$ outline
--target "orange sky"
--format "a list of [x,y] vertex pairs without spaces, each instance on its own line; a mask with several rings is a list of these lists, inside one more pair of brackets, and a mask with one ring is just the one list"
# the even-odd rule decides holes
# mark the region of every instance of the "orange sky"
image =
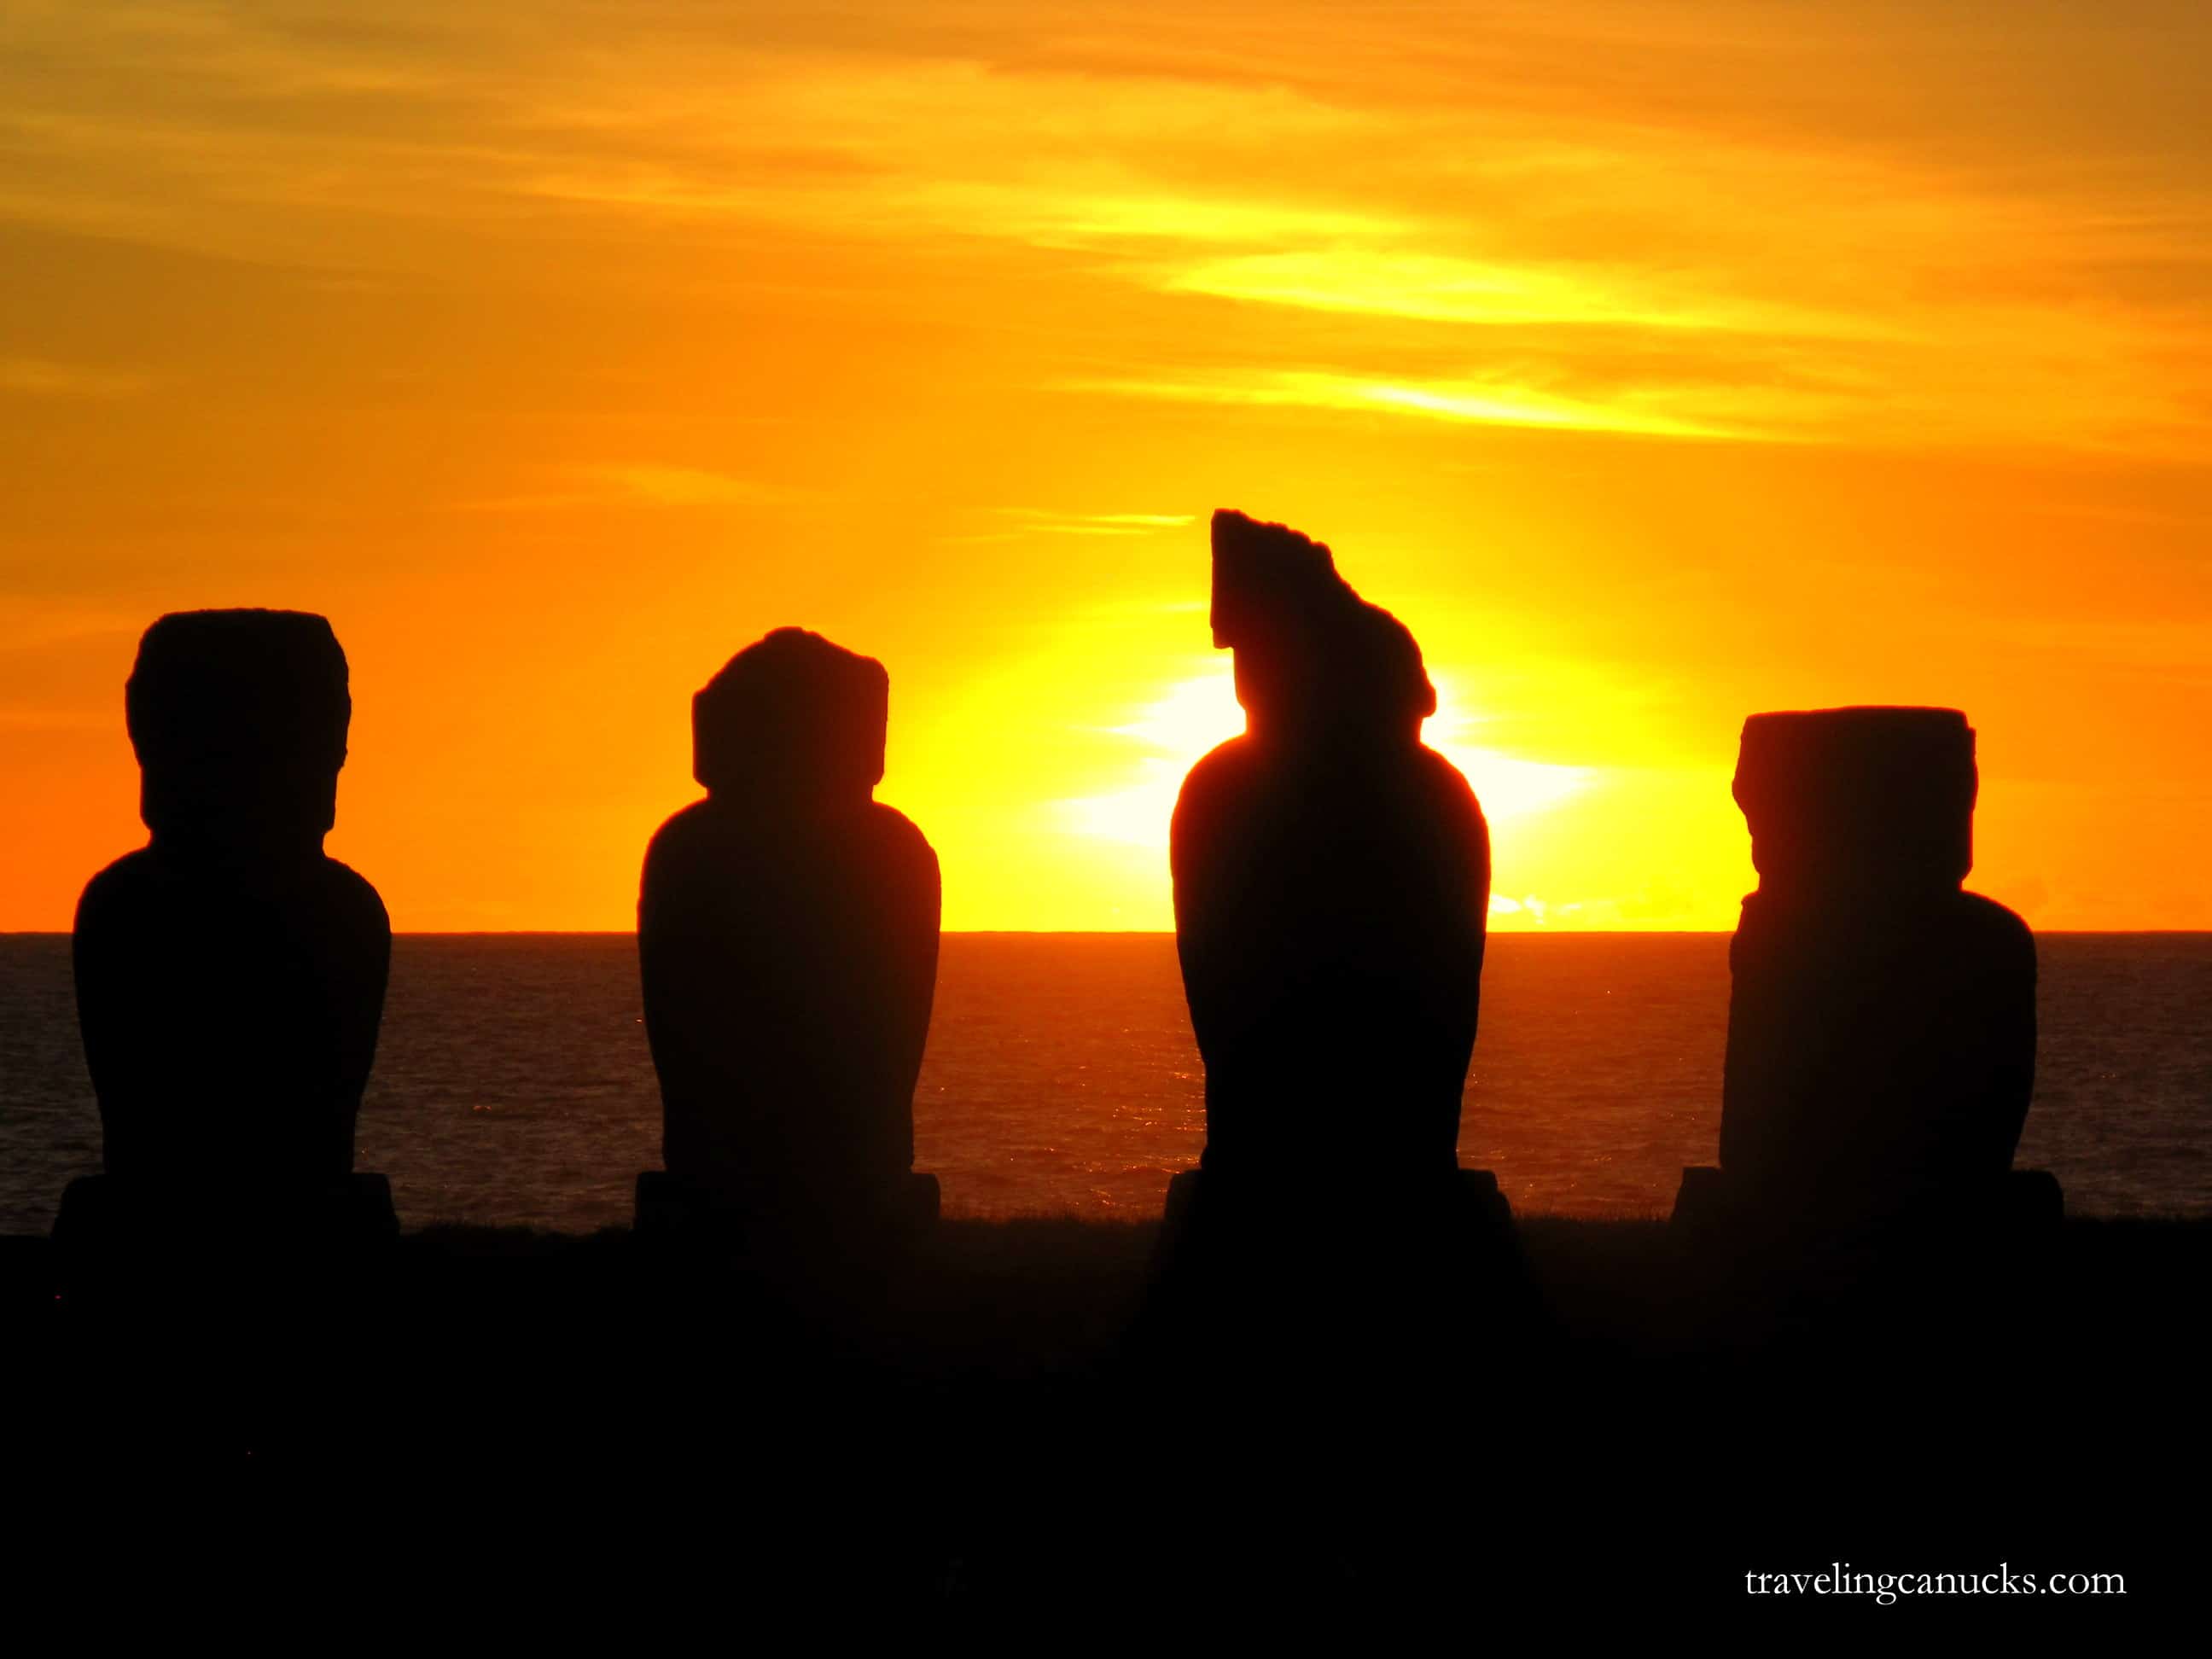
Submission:
[[846,7],[383,0],[371,6],[9,0],[0,106],[0,928],[64,928],[84,877],[140,839],[120,691],[139,629],[163,610],[257,602],[327,612],[351,655],[357,714],[333,850],[378,883],[400,928],[627,927],[645,837],[688,798],[688,696],[735,649],[778,623],[811,625],[890,665],[895,724],[884,787],[940,849],[949,928],[1166,927],[1165,819],[1182,769],[1238,720],[1206,625],[1207,511],[1234,504],[1329,539],[1350,579],[1415,629],[1444,699],[1431,737],[1462,761],[1493,815],[1501,926],[1728,927],[1752,872],[1726,783],[1746,712],[1864,700],[1961,705],[1982,732],[1978,886],[2048,927],[2212,927],[2202,841],[2212,776],[2212,133],[2203,112],[2212,14],[2198,4],[1607,3],[1401,9],[1285,3],[1123,9],[1079,0]]

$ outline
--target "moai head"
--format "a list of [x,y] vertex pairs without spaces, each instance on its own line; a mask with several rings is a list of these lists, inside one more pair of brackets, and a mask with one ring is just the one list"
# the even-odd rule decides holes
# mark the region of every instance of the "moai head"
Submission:
[[819,635],[792,627],[775,630],[734,656],[693,698],[694,775],[713,798],[823,802],[868,800],[884,773],[888,718],[888,676],[881,663],[838,647]]
[[1329,548],[1281,525],[1259,522],[1238,512],[1219,510],[1212,519],[1212,570],[1211,617],[1215,645],[1235,650],[1237,692],[1255,731],[1302,740],[1345,737],[1367,740],[1386,734],[1418,738],[1421,722],[1435,711],[1436,700],[1414,637],[1391,613],[1364,602],[1336,571]]
[[230,854],[316,850],[334,821],[337,777],[346,758],[351,707],[347,659],[327,621],[319,615],[264,609],[179,612],[161,617],[143,635],[126,690],[126,726],[142,770],[141,815],[157,847]]
[[1959,710],[1923,708],[1866,707],[1755,714],[1744,726],[1733,792],[1747,820],[1762,891],[1958,890],[1972,865],[1972,815],[1978,788],[1974,732]]

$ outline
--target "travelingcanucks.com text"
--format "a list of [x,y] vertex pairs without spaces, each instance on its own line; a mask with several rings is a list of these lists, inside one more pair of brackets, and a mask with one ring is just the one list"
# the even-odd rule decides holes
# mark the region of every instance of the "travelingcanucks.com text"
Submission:
[[1914,1596],[1970,1595],[2124,1595],[2127,1592],[2124,1576],[2116,1572],[2038,1574],[2011,1570],[2007,1563],[1986,1571],[1881,1572],[1855,1569],[1849,1563],[1837,1562],[1818,1571],[1764,1572],[1747,1571],[1744,1575],[1747,1595],[1864,1595],[1886,1605]]

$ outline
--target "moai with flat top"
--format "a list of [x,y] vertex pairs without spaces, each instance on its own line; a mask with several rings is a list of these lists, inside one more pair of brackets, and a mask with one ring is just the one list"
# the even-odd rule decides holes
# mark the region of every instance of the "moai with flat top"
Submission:
[[1923,708],[1853,708],[1754,715],[1745,725],[1733,791],[1750,828],[1759,889],[1745,899],[1730,954],[1732,988],[1720,1146],[1722,1175],[1738,1201],[1841,1221],[1929,1208],[2004,1182],[2029,1106],[2036,1046],[2036,951],[2028,927],[2009,909],[1962,888],[1972,864],[1972,817],[1978,787],[1974,732],[1959,711]]
[[[77,907],[73,945],[76,1000],[87,1061],[100,1113],[108,1183],[72,1191],[77,1218],[192,1209],[201,1222],[326,1194],[332,1212],[368,1206],[368,1227],[391,1230],[389,1189],[377,1178],[352,1179],[356,1118],[374,1055],[390,961],[390,923],[374,887],[323,850],[348,750],[351,704],[347,660],[325,618],[300,612],[234,609],[165,615],[145,632],[125,693],[128,732],[141,769],[141,811],[150,841],[94,876]],[[58,1237],[72,1218],[66,1200]]]
[[866,1233],[934,1217],[936,1182],[914,1174],[913,1099],[930,1023],[939,951],[940,884],[937,858],[922,833],[900,812],[872,799],[884,769],[889,681],[883,665],[811,633],[786,627],[739,652],[693,699],[694,771],[707,796],[673,815],[654,836],[645,860],[639,904],[639,943],[647,1029],[663,1098],[665,1171],[640,1182],[641,1226],[702,1206],[765,1228]]

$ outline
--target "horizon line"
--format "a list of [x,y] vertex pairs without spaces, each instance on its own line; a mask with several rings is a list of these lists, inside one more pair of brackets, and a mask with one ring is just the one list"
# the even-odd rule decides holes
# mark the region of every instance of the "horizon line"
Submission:
[[[635,938],[636,929],[520,927],[496,928],[393,929],[394,939],[586,938]],[[1729,938],[1735,929],[1535,927],[1490,928],[1487,938]],[[940,937],[975,938],[1176,938],[1174,929],[1042,928],[994,928],[990,929],[939,929]],[[2212,937],[2212,927],[2179,927],[2133,928],[2032,927],[2035,937]],[[0,929],[0,939],[69,939],[71,929]]]

